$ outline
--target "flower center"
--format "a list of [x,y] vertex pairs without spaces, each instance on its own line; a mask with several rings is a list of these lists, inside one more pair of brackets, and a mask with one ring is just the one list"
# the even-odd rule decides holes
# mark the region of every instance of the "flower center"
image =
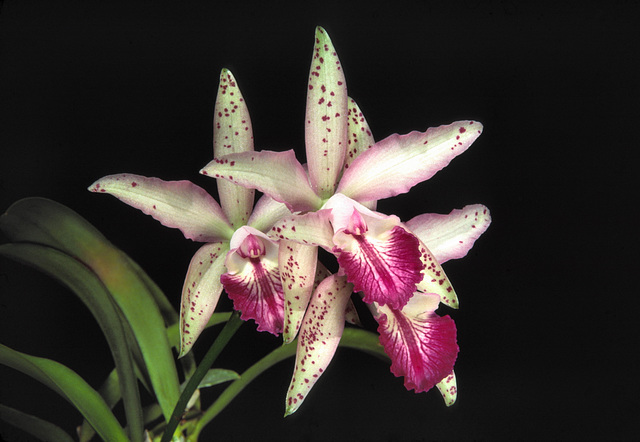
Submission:
[[249,234],[243,241],[238,250],[238,252],[242,258],[247,258],[254,259],[265,254],[266,253],[266,249],[261,239],[255,235]]
[[347,227],[345,228],[344,232],[350,234],[354,236],[362,236],[368,231],[368,227],[366,223],[363,218],[358,211],[354,208],[349,220]]

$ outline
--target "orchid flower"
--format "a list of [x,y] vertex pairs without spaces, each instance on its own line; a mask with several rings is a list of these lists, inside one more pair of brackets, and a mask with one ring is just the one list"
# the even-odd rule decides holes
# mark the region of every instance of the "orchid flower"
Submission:
[[[428,179],[468,148],[482,132],[482,125],[474,121],[462,121],[405,135],[392,135],[376,144],[356,102],[348,97],[343,70],[330,38],[319,26],[316,30],[313,58],[309,76],[305,125],[307,168],[296,160],[293,150],[282,152],[245,152],[216,157],[200,173],[260,191],[287,206],[294,214],[277,222],[268,235],[280,241],[280,269],[290,261],[297,263],[288,284],[283,280],[285,302],[285,342],[290,342],[299,333],[296,366],[287,396],[287,415],[295,411],[331,360],[343,330],[347,301],[353,291],[360,291],[380,324],[381,341],[392,360],[392,372],[405,377],[406,388],[425,391],[437,384],[448,404],[455,400],[455,377],[452,370],[458,350],[453,322],[449,317],[441,318],[434,313],[439,301],[457,309],[457,297],[436,256],[426,245],[426,238],[445,251],[469,249],[475,238],[464,231],[462,243],[441,243],[432,238],[450,238],[452,224],[433,215],[424,215],[405,225],[398,218],[375,212],[376,201],[407,192],[415,185]],[[315,272],[318,245],[334,254],[341,266],[338,274],[329,276],[314,289],[310,281]],[[477,223],[486,229],[490,217],[483,206]],[[423,225],[433,225],[433,229],[425,231]]]
[[[180,229],[186,238],[205,243],[193,256],[188,269],[182,292],[180,320],[180,356],[184,356],[191,348],[211,317],[224,287],[234,303],[234,308],[242,312],[241,319],[254,319],[260,330],[279,335],[283,328],[283,296],[278,266],[278,245],[264,233],[280,218],[289,212],[284,205],[264,195],[253,210],[254,191],[221,180],[218,184],[221,205],[202,188],[188,181],[167,181],[130,174],[104,176],[89,187],[89,191],[109,194],[153,217],[167,227]],[[231,71],[222,69],[215,107],[213,137],[214,157],[236,152],[253,152],[253,134],[247,107]]]

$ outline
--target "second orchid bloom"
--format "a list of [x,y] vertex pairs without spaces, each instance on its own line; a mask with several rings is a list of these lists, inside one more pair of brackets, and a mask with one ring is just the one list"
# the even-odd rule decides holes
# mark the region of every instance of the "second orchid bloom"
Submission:
[[[296,365],[286,401],[287,414],[294,413],[332,359],[343,331],[347,301],[354,291],[360,293],[379,323],[380,340],[391,359],[394,374],[405,377],[405,386],[418,392],[427,390],[438,384],[448,404],[455,400],[455,378],[453,368],[458,350],[455,326],[449,317],[440,317],[434,313],[440,302],[457,309],[458,299],[440,264],[446,258],[464,256],[491,221],[488,210],[482,205],[469,206],[448,216],[422,215],[404,224],[398,218],[375,212],[376,201],[407,192],[413,186],[428,179],[471,145],[482,132],[482,125],[474,121],[462,121],[405,135],[392,135],[376,144],[358,106],[348,97],[343,69],[329,36],[322,28],[317,28],[309,78],[305,124],[306,168],[296,160],[294,152],[245,152],[216,158],[201,171],[207,175],[260,191],[287,206],[294,213],[276,223],[268,235],[293,251],[313,249],[302,253],[304,264],[296,268],[297,279],[310,280],[316,271],[316,247],[321,247],[335,255],[340,266],[337,274],[329,276],[315,288],[308,285],[303,290],[283,284],[285,300],[285,341],[289,343],[299,333]],[[442,251],[443,257],[435,256],[431,249]],[[287,260],[280,259],[281,272]]]
[[[306,167],[297,161],[293,150],[282,152],[254,151],[251,124],[245,102],[230,71],[222,70],[214,118],[214,160],[200,171],[205,175],[217,178],[221,205],[199,187],[187,181],[170,182],[128,174],[110,175],[95,182],[89,190],[109,193],[170,227],[179,228],[187,238],[205,243],[191,261],[183,289],[181,312],[181,356],[187,353],[207,323],[224,288],[244,319],[255,319],[259,330],[282,335],[286,344],[298,337],[296,364],[286,400],[286,415],[296,411],[331,361],[347,321],[358,323],[351,297],[358,292],[379,324],[380,341],[392,361],[391,372],[404,377],[406,388],[421,392],[437,386],[449,406],[456,400],[456,382],[453,368],[458,352],[454,320],[434,313],[441,303],[457,309],[458,299],[441,265],[444,261],[464,257],[491,222],[487,208],[476,203],[446,215],[424,214],[404,223],[397,217],[376,212],[377,201],[410,191],[411,187],[431,177],[469,147],[483,131],[481,123],[463,120],[421,132],[390,136],[376,143],[357,103],[348,97],[344,72],[330,38],[322,28],[317,28],[308,85],[305,125]],[[332,275],[318,261],[318,246],[335,256],[340,269]],[[266,194],[253,209],[254,189]]]

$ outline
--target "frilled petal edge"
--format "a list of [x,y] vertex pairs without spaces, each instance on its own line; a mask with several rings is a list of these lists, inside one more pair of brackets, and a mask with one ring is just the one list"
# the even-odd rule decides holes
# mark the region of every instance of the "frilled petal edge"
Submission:
[[458,346],[456,340],[456,328],[453,321],[449,316],[441,317],[434,313],[439,301],[438,295],[416,293],[407,305],[401,311],[378,305],[378,314],[376,318],[379,324],[380,341],[392,361],[391,370],[393,374],[399,377],[403,375],[405,387],[409,390],[413,390],[417,393],[427,391],[438,383],[451,373],[458,353]]

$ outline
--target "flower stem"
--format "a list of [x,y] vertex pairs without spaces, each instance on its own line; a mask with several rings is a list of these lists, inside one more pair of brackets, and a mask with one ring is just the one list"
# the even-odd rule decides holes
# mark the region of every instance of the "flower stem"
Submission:
[[[297,339],[290,343],[277,348],[254,364],[242,374],[239,379],[230,384],[215,401],[202,415],[187,440],[193,442],[197,441],[200,433],[208,423],[216,417],[244,388],[263,372],[279,362],[295,355],[297,347]],[[377,334],[362,329],[350,328],[345,328],[339,346],[360,350],[388,362],[388,357],[379,341]]]
[[207,372],[211,367],[218,356],[242,323],[239,312],[234,312],[198,366],[196,370],[189,380],[182,393],[178,401],[168,422],[161,440],[161,442],[169,442],[172,438],[175,431],[186,408],[188,402]]
[[242,374],[239,379],[230,384],[211,406],[205,411],[198,421],[194,430],[187,441],[196,441],[202,429],[224,409],[245,387],[264,371],[279,362],[295,355],[297,346],[297,339],[290,343],[277,348],[254,364]]

